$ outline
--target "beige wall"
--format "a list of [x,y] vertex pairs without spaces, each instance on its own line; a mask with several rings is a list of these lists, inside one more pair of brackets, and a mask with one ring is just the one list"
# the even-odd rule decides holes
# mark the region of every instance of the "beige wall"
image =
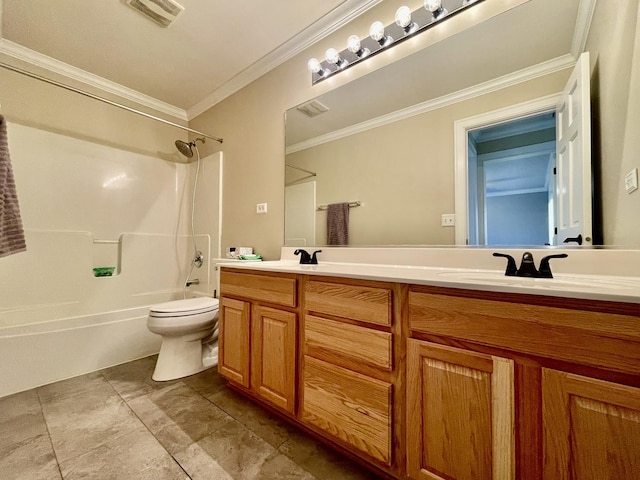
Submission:
[[[317,203],[322,204],[359,200],[364,204],[350,212],[350,245],[454,245],[454,228],[441,227],[441,214],[454,213],[454,121],[559,92],[567,80],[570,70],[565,70],[488,94],[312,148],[287,155],[287,163],[317,172]],[[326,215],[320,211],[317,216],[316,241],[318,245],[326,244]]]
[[603,1],[598,2],[591,31],[586,46],[591,55],[592,77],[592,107],[596,128],[594,132],[595,148],[593,153],[596,163],[602,165],[600,190],[602,195],[602,212],[604,227],[604,244],[640,246],[640,190],[628,195],[624,189],[624,177],[632,168],[640,168],[640,11],[638,0],[628,0],[614,3]]
[[[172,127],[81,95],[5,69],[0,69],[0,112],[8,121],[112,147],[161,158],[173,162],[184,162],[184,158],[175,150],[174,141],[179,138],[187,139],[186,133],[180,129]],[[52,73],[43,73],[43,77],[52,78]],[[104,97],[104,92],[89,92]],[[81,90],[88,91],[87,86],[77,86]],[[70,80],[59,80],[65,84],[71,84]],[[160,116],[157,112],[148,111],[149,114]],[[120,99],[112,99],[120,104],[124,102]],[[139,110],[139,106],[129,105]],[[177,123],[172,117],[171,121]]]
[[[349,25],[324,39],[247,86],[190,122],[192,128],[213,133],[224,138],[224,145],[205,144],[205,151],[224,150],[225,161],[222,246],[251,246],[267,259],[278,259],[284,240],[284,115],[285,110],[386,65],[438,41],[440,36],[451,35],[464,28],[469,20],[463,15],[456,16],[447,21],[448,28],[428,30],[412,40],[398,45],[387,55],[378,55],[344,73],[312,86],[306,64],[310,57],[321,58],[328,47],[344,44],[346,38],[353,33],[366,37],[370,25],[374,20],[394,18],[396,2],[382,2]],[[528,0],[494,0],[475,6],[474,22],[482,18],[488,18]],[[268,214],[255,214],[256,203],[268,202]],[[406,4],[417,9],[421,1],[412,0]]]

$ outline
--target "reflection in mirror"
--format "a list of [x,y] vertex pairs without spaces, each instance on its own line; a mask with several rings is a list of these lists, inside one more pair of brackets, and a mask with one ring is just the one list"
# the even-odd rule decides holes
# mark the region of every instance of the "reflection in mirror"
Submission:
[[[591,51],[591,75],[592,101],[597,107],[593,114],[594,149],[595,181],[595,197],[591,200],[591,188],[582,188],[583,197],[595,205],[596,220],[604,224],[604,242],[620,245],[640,245],[637,220],[620,228],[621,217],[631,219],[633,210],[626,200],[637,201],[635,197],[621,197],[619,179],[611,180],[601,173],[616,164],[628,164],[620,152],[640,151],[629,135],[617,141],[620,131],[628,130],[637,116],[628,95],[639,92],[632,80],[633,65],[640,65],[639,53],[626,45],[639,36],[636,10],[623,17],[598,4],[592,17],[593,0],[570,0],[559,3],[552,0],[532,0],[286,112],[286,192],[285,245],[327,245],[327,214],[318,205],[360,201],[360,206],[349,211],[349,244],[355,246],[422,245],[466,245],[467,229],[474,232],[476,243],[482,244],[478,222],[486,223],[486,218],[468,216],[467,183],[462,193],[456,186],[458,162],[454,125],[461,120],[544,98],[560,96],[583,49]],[[532,245],[559,244],[575,235],[555,235],[559,213],[546,213],[549,226],[544,237],[499,239],[495,242]],[[539,155],[519,152],[531,161],[516,163],[516,170],[549,168],[554,149],[544,141],[547,150]],[[482,164],[488,166],[485,204],[500,197],[491,190],[497,178],[493,167],[505,159],[497,155]],[[307,222],[307,233],[298,232],[288,209],[305,202],[305,212],[296,214]],[[612,103],[629,102],[630,117],[621,118]],[[304,199],[291,200],[299,186],[313,181],[313,188],[307,187]],[[627,68],[610,74],[606,69],[614,58]],[[613,42],[609,35],[612,28],[622,28],[623,34]],[[521,186],[522,193],[529,188],[543,194],[543,186]],[[561,200],[547,196],[547,207]],[[617,156],[611,154],[611,145],[618,145]],[[464,217],[459,217],[460,204],[464,203]],[[553,188],[553,179],[549,179],[546,192]]]

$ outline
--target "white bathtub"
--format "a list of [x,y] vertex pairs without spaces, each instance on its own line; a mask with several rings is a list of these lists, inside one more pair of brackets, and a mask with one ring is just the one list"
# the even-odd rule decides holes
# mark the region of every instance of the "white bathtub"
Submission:
[[[87,232],[27,231],[28,252],[4,258],[0,272],[0,397],[157,353],[162,339],[147,330],[146,321],[150,305],[180,298],[192,248],[190,237],[153,234],[123,234],[119,240],[119,261],[107,265],[119,265],[119,270],[112,277],[94,277],[92,270],[96,254],[94,237]],[[196,288],[204,295],[210,294],[208,236],[198,236],[207,260],[204,268],[193,273],[201,284],[189,288],[189,296],[197,295]]]
[[160,337],[149,332],[145,326],[149,307],[145,306],[103,313],[73,317],[21,326],[7,327],[0,330],[0,397],[71,377],[83,374],[157,353],[160,346]]

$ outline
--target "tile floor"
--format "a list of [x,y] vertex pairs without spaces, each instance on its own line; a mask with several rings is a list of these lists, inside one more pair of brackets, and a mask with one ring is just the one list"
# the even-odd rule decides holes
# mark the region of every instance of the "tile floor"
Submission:
[[150,379],[157,358],[153,356],[79,377],[55,383],[0,399],[0,476],[3,480],[108,479],[146,480],[209,479],[216,480],[273,479],[368,480],[376,477],[228,388],[214,369],[180,380],[158,383]]

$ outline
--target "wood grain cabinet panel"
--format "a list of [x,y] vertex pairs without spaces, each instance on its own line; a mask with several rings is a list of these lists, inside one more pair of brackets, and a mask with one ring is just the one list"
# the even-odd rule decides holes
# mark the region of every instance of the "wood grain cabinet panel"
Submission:
[[285,306],[296,307],[296,282],[295,278],[256,274],[240,273],[229,271],[222,269],[220,274],[221,292],[222,296],[237,296],[245,299],[272,303]]
[[542,383],[543,393],[543,405],[544,477],[556,480],[637,480],[640,476],[640,389],[549,369],[543,369]]
[[250,386],[250,354],[250,303],[226,298],[222,298],[220,303],[219,328],[219,356],[218,369],[221,375],[247,388]]
[[392,314],[391,310],[392,302],[392,291],[386,288],[324,282],[311,280],[306,283],[305,294],[305,309],[312,312],[322,313],[385,326],[391,325]]
[[254,305],[252,313],[252,357],[251,385],[253,390],[273,404],[293,414],[294,409],[295,389],[295,374],[297,322],[297,317],[295,313],[283,311],[259,305]]
[[383,332],[363,327],[322,318],[306,314],[305,319],[304,345],[305,353],[318,358],[336,363],[363,363],[389,371],[392,370],[392,334],[388,332]]
[[360,451],[367,456],[387,465],[392,463],[392,445],[391,434],[392,416],[391,412],[392,398],[392,385],[311,357],[304,356],[303,393],[301,419]]
[[515,479],[514,449],[513,361],[506,359],[409,339],[408,343],[407,372],[407,465],[410,478],[417,480],[446,480]]

